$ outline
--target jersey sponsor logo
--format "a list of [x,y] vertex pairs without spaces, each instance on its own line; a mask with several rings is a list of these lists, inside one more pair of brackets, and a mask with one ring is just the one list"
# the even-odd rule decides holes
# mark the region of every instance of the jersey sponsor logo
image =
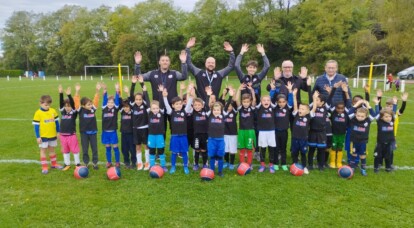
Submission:
[[246,118],[251,116],[251,113],[250,112],[244,113],[246,112],[242,112],[241,115],[241,117]]
[[195,117],[195,121],[205,121],[206,120],[206,116],[202,115],[204,116],[197,116]]
[[211,123],[222,123],[223,122],[221,118],[212,118],[211,121]]
[[150,123],[160,123],[160,119],[158,118],[150,118]]
[[354,126],[353,129],[354,131],[361,132],[365,132],[366,131],[366,127]]
[[340,116],[334,118],[334,122],[338,122],[342,123],[346,122],[346,119],[343,117],[338,117]]
[[386,132],[390,132],[394,131],[394,130],[393,126],[383,126],[382,128],[381,126],[381,131]]
[[55,121],[55,119],[46,119],[45,118],[44,123],[50,123]]
[[[277,112],[276,115],[276,117],[286,117],[286,113],[284,112]],[[285,111],[285,110],[284,109],[284,111]]]
[[131,118],[131,116],[129,115],[122,115],[122,119],[125,120],[130,120]]
[[85,118],[94,118],[95,116],[95,114],[94,113],[90,113],[90,114],[85,113],[83,116]]
[[135,115],[140,115],[144,113],[144,110],[137,110],[132,113]]
[[67,119],[72,119],[72,115],[66,114],[68,115],[62,115],[62,120]]
[[324,113],[316,112],[315,115],[315,117],[324,117]]
[[173,122],[184,122],[185,120],[185,118],[181,117],[174,117],[173,120]]
[[233,122],[233,118],[228,118],[230,117],[226,118],[225,117],[225,122],[229,123]]
[[272,114],[270,113],[264,113],[260,116],[263,118],[271,118],[272,116]]
[[295,124],[296,124],[296,126],[302,127],[306,127],[306,122],[305,122],[298,120],[297,120]]
[[110,118],[114,117],[114,113],[105,113],[104,116],[104,118]]

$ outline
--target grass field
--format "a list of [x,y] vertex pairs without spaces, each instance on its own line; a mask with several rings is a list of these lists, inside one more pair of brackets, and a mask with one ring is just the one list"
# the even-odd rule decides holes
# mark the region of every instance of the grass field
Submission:
[[[150,227],[160,226],[173,227],[257,227],[261,226],[272,227],[331,227],[335,226],[344,227],[358,226],[373,227],[411,227],[414,222],[414,199],[413,195],[414,183],[414,150],[412,140],[414,133],[414,111],[413,107],[414,85],[406,84],[406,91],[411,92],[406,110],[400,120],[395,165],[403,168],[391,173],[385,173],[382,169],[379,174],[374,174],[372,168],[368,170],[368,177],[363,177],[357,172],[351,180],[340,179],[336,174],[336,170],[312,171],[308,176],[296,177],[287,172],[280,171],[274,174],[257,172],[257,168],[250,175],[242,177],[226,169],[224,178],[217,178],[211,182],[201,182],[197,173],[191,172],[189,176],[184,175],[180,166],[174,175],[167,174],[161,179],[150,179],[148,172],[122,169],[122,179],[116,182],[108,181],[105,174],[106,170],[102,164],[99,170],[90,170],[89,178],[81,180],[73,179],[73,169],[65,172],[53,170],[47,175],[42,175],[40,164],[17,162],[23,160],[39,160],[39,154],[31,121],[38,106],[38,98],[45,93],[53,96],[53,108],[59,109],[57,85],[72,86],[79,81],[82,86],[81,95],[92,97],[97,79],[84,81],[73,77],[71,81],[63,77],[58,81],[53,77],[46,80],[36,80],[0,79],[0,97],[4,102],[0,114],[1,131],[0,136],[0,171],[3,175],[0,179],[0,227],[62,227],[71,226],[85,227],[100,226],[133,227],[137,226]],[[373,165],[372,151],[376,140],[376,124],[372,124],[367,165]],[[104,147],[99,143],[99,161],[105,161]],[[384,98],[399,94],[395,92],[385,92]],[[109,86],[109,93],[113,93],[112,81],[106,79]],[[362,89],[354,89],[353,94],[363,94]],[[58,158],[61,164],[63,159],[58,147]],[[231,80],[227,83],[236,85],[236,80]],[[124,81],[125,85],[130,85],[130,81]],[[291,162],[289,154],[287,162]]]

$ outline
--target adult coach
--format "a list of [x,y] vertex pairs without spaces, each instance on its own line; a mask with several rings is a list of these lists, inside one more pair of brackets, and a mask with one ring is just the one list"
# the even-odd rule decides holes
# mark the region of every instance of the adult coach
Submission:
[[[161,101],[159,100],[164,98],[160,98],[157,92],[159,85],[163,85],[163,87],[167,89],[168,95],[167,99],[171,103],[171,99],[178,96],[177,89],[177,81],[181,81],[186,80],[188,75],[186,59],[187,59],[187,54],[183,49],[179,56],[181,63],[181,72],[174,70],[170,70],[170,58],[166,55],[162,55],[159,60],[159,69],[155,70],[149,71],[143,74],[144,81],[149,81],[151,85],[153,100]],[[135,75],[141,75],[141,65],[142,57],[141,52],[137,51],[134,56],[135,60]]]
[[195,45],[196,39],[195,37],[191,37],[186,46],[187,59],[187,63],[189,71],[194,75],[196,82],[197,90],[197,96],[201,98],[202,100],[206,101],[207,95],[204,89],[209,86],[212,88],[213,94],[217,97],[219,97],[219,93],[221,88],[223,78],[231,72],[234,67],[235,61],[235,55],[232,47],[229,42],[224,42],[224,50],[230,53],[230,59],[227,66],[219,71],[215,71],[216,64],[216,60],[212,57],[208,57],[205,62],[205,70],[198,68],[192,64],[191,57],[190,49]]
[[[335,83],[342,82],[347,83],[347,80],[345,76],[337,73],[338,68],[338,64],[337,61],[333,60],[328,60],[325,65],[325,73],[322,75],[318,76],[318,77],[314,85],[312,92],[313,95],[314,91],[318,91],[321,95],[322,93],[326,98],[330,97],[328,92],[325,88],[326,86],[333,87]],[[343,95],[343,91],[341,87],[338,87],[335,91],[335,93],[332,98],[332,104],[330,105],[334,106],[339,102],[346,102],[344,99]],[[348,85],[348,92],[350,97],[352,98],[351,91]]]
[[[293,86],[292,90],[296,88],[299,90],[296,97],[298,104],[301,103],[300,89],[308,93],[308,87],[306,82],[307,76],[308,71],[306,67],[301,67],[301,72],[300,70],[299,76],[293,75],[293,68],[294,66],[292,60],[286,60],[282,62],[282,72],[278,66],[274,70],[274,77],[270,83],[267,87],[267,91],[270,91],[273,85],[276,89],[276,96],[279,94],[284,94],[287,98],[289,93],[286,87],[289,81]],[[271,101],[275,102],[275,96]]]

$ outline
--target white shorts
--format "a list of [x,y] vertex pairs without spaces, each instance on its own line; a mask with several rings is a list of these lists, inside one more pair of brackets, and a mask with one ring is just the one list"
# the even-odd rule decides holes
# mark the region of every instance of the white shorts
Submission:
[[43,148],[45,149],[49,147],[56,147],[57,145],[57,140],[52,140],[54,141],[41,142],[43,143],[39,144],[39,148]]
[[268,147],[268,146],[272,147],[276,147],[275,131],[273,130],[271,131],[259,131],[258,140],[258,146],[261,147]]
[[228,152],[232,154],[236,154],[237,152],[237,135],[224,135],[225,148],[225,152]]

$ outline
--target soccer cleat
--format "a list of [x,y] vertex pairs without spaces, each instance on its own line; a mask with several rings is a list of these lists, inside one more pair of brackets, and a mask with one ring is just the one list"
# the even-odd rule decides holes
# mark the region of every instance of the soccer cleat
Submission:
[[304,170],[304,174],[309,174],[309,171],[305,166]]
[[394,170],[391,168],[386,168],[385,171],[388,172],[392,172]]
[[218,176],[223,177],[224,177],[224,176],[223,172],[218,172]]
[[258,171],[259,173],[260,171],[260,173],[265,171],[266,167],[264,166],[260,166],[260,167]]
[[63,166],[62,166],[58,164],[57,164],[53,166],[52,164],[51,168],[54,169],[63,169]]
[[186,166],[182,169],[184,169],[184,172],[187,176],[190,172],[187,166]]
[[193,168],[194,171],[197,171],[199,169],[199,165],[194,165]]
[[208,168],[208,165],[206,164],[202,166],[204,167],[202,168]]
[[94,170],[98,170],[99,168],[97,164],[94,164],[93,167]]
[[143,164],[140,162],[141,163],[137,163],[137,170],[142,170],[143,168]]
[[174,166],[172,166],[169,172],[170,174],[174,174],[176,170],[176,167]]
[[48,174],[48,170],[46,169],[42,169],[42,174]]
[[65,168],[64,166],[63,171],[66,171],[70,169],[71,168],[70,165],[65,165]]
[[107,162],[106,164],[106,168],[110,168],[112,165],[112,163],[111,162]]
[[276,171],[279,171],[279,165],[273,165],[273,169]]
[[164,172],[168,172],[168,170],[166,166],[165,166],[163,167],[162,167],[164,171]]
[[[274,166],[270,166],[269,168],[269,172],[273,174],[274,172],[275,174],[275,171]],[[260,172],[260,171],[259,170],[259,172]]]
[[75,165],[78,167],[82,165],[79,163]]
[[120,167],[120,163],[118,162],[116,162],[115,167],[119,168]]
[[149,163],[147,161],[144,165],[144,170],[146,171],[150,169]]
[[229,164],[229,170],[234,170],[234,168],[235,168],[233,164]]
[[229,165],[229,163],[225,162],[223,165],[223,169],[228,167]]
[[367,173],[365,169],[361,169],[361,175],[363,176],[367,176]]
[[288,166],[286,165],[282,165],[282,170],[284,171],[288,171]]
[[377,173],[375,174],[379,173],[379,168],[374,168],[374,173]]

